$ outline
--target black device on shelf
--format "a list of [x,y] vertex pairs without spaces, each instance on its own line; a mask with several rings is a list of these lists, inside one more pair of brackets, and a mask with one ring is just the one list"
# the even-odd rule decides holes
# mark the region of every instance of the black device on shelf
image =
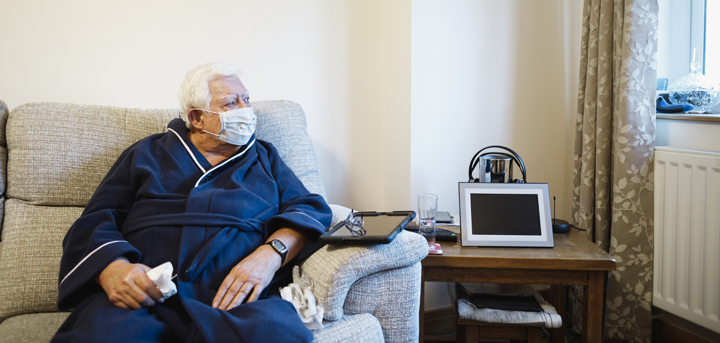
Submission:
[[[457,242],[457,234],[451,231],[436,227],[435,231],[436,235],[436,241],[442,241]],[[408,225],[404,228],[409,231],[416,232],[416,234],[419,230],[419,225]]]

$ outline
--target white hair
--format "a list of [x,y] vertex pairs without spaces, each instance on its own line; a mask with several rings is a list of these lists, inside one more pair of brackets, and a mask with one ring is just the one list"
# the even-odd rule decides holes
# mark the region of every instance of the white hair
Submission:
[[180,113],[181,117],[185,122],[187,127],[191,128],[191,122],[187,117],[188,111],[194,108],[209,109],[210,103],[212,99],[209,88],[209,83],[217,77],[236,76],[239,78],[239,72],[237,68],[231,65],[224,63],[208,63],[199,66],[189,71],[186,75],[178,90],[178,99],[181,109]]

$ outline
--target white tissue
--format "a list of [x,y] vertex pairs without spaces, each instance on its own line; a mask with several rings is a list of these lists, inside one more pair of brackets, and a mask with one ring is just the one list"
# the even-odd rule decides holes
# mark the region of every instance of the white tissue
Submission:
[[293,271],[293,282],[286,287],[280,288],[280,294],[283,299],[292,303],[305,326],[311,330],[317,330],[323,328],[322,320],[324,312],[323,308],[316,305],[316,299],[312,293],[313,282],[303,273],[301,277],[299,266],[294,266]]
[[154,282],[163,295],[162,299],[166,299],[177,293],[177,288],[174,282],[171,280],[173,271],[173,267],[171,262],[167,262],[158,266],[147,272],[148,277]]

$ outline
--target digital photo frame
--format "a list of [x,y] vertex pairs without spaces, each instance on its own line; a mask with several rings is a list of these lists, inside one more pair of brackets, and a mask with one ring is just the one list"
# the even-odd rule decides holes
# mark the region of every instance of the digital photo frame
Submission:
[[548,183],[481,183],[459,182],[459,191],[461,238],[462,246],[526,247],[554,247]]

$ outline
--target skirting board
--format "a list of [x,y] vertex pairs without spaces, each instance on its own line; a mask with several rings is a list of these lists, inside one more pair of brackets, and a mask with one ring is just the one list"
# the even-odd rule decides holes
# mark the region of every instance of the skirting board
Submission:
[[679,317],[653,306],[652,334],[653,342],[666,343],[705,343],[720,342],[720,334]]

